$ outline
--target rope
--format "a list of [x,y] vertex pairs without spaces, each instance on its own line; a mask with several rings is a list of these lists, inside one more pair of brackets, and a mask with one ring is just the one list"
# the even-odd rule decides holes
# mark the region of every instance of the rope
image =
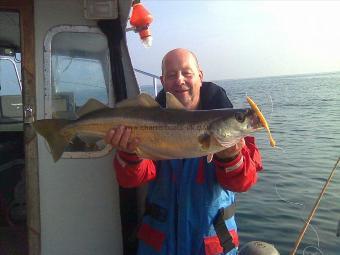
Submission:
[[310,214],[305,224],[298,237],[296,241],[293,249],[290,254],[291,255],[295,255],[300,243],[302,240],[310,222],[314,216],[314,215],[325,192],[331,180],[335,173],[335,171],[339,162],[340,162],[340,157],[339,157],[332,170],[330,175],[325,184]]

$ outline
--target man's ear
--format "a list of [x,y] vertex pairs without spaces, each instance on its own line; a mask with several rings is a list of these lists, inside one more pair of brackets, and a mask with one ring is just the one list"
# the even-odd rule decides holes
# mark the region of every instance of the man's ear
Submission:
[[160,75],[160,80],[162,85],[164,86],[164,79],[163,74],[161,77]]
[[202,70],[201,70],[199,70],[199,77],[202,82],[203,80],[203,75],[204,77],[203,72]]

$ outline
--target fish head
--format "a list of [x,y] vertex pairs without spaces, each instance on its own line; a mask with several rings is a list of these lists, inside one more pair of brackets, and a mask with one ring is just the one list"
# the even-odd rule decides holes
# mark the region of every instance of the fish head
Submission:
[[210,133],[214,136],[219,143],[225,147],[229,147],[233,145],[240,139],[250,134],[251,133],[263,128],[259,119],[254,110],[246,108],[247,109],[233,109],[223,110],[221,113],[221,117],[216,120],[209,125],[209,129]]

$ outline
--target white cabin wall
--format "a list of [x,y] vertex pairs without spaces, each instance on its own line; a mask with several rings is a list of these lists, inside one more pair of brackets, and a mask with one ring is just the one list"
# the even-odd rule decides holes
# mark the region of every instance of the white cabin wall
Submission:
[[[70,254],[74,255],[113,254],[123,254],[119,206],[118,184],[115,179],[112,164],[112,153],[103,158],[93,159],[60,159],[57,163],[53,162],[51,155],[48,151],[44,140],[39,136],[38,142],[39,158],[39,171],[41,218],[41,255],[50,255]],[[37,102],[37,119],[44,119],[44,89],[43,44],[46,33],[51,27],[62,24],[75,25],[95,25],[94,21],[88,21],[83,18],[83,0],[36,0],[34,4],[35,16],[35,39]]]

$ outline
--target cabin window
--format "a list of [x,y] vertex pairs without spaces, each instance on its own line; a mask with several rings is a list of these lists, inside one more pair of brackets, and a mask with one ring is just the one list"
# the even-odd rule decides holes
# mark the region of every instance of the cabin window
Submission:
[[[85,26],[60,26],[51,29],[45,39],[44,66],[45,64],[45,118],[64,119],[76,119],[79,117],[77,113],[86,103],[90,99],[95,99],[109,106],[113,106],[113,93],[110,68],[110,62],[108,44],[106,36],[98,29]],[[104,156],[108,150],[101,138],[75,137],[64,153],[62,157],[76,157],[74,158]]]
[[20,69],[20,53],[15,53],[14,49],[8,48],[0,47],[0,131],[23,131],[23,114],[22,103]]

